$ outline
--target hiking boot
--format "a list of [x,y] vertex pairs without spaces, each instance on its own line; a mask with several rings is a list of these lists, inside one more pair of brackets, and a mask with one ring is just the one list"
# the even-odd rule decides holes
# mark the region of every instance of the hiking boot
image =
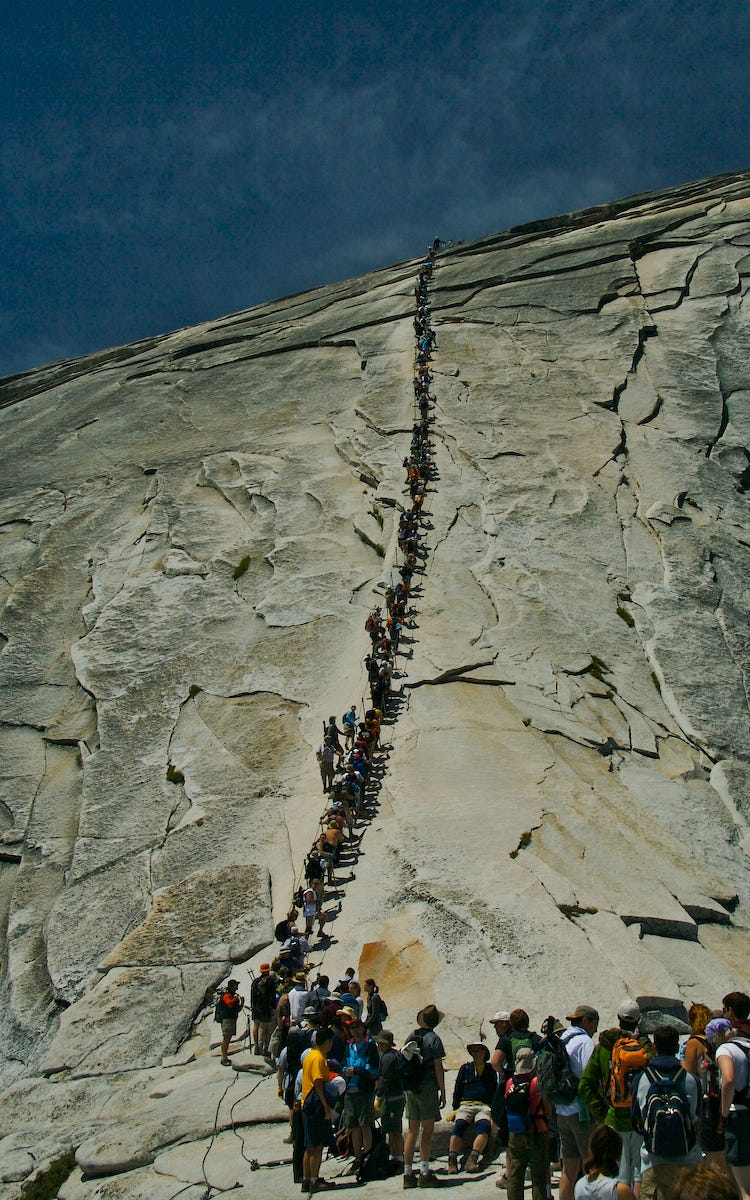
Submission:
[[468,1173],[475,1173],[480,1170],[481,1154],[472,1150],[465,1168]]
[[418,1181],[416,1175],[410,1172],[411,1173],[405,1173],[403,1177],[403,1185],[404,1189],[414,1188],[418,1187]]
[[303,1179],[301,1182],[301,1192],[309,1194],[311,1189],[311,1181],[308,1179]]
[[336,1188],[336,1184],[321,1177],[319,1177],[310,1183],[310,1194],[316,1193],[321,1191],[332,1190]]
[[448,1159],[448,1174],[453,1175],[457,1174],[459,1169],[458,1167],[457,1152],[449,1152]]
[[222,1057],[220,1061],[222,1066],[229,1066],[231,1065],[231,1061],[229,1057]]
[[430,1169],[426,1174],[420,1172],[418,1183],[418,1187],[440,1187],[442,1181],[438,1179],[437,1175]]

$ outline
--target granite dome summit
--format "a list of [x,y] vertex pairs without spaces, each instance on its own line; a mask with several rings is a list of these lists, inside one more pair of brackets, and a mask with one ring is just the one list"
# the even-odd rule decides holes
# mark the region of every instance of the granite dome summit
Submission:
[[[748,988],[748,926],[750,489],[750,172],[621,201],[443,250],[432,280],[438,479],[430,500],[429,556],[387,771],[328,959],[378,976],[400,1034],[417,1003],[440,1003],[449,1057],[502,999],[542,1016],[584,998],[613,1013],[623,993],[713,1001],[729,988]],[[0,1178],[14,1180],[71,1146],[92,1175],[131,1170],[144,1195],[160,1196],[151,1162],[169,1145],[210,1135],[220,1073],[206,1053],[205,994],[232,966],[262,958],[317,827],[321,790],[313,751],[322,719],[364,696],[365,617],[390,579],[412,405],[414,261],[161,337],[0,381],[0,599],[0,923],[3,927]],[[79,1180],[66,1198],[142,1193],[97,1191]],[[261,1092],[248,1119],[263,1121],[276,1107]]]

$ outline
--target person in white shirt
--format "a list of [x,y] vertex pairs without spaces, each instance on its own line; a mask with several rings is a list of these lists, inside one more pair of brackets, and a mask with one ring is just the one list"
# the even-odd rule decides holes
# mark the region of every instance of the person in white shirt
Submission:
[[[555,1105],[557,1127],[560,1140],[562,1160],[562,1171],[559,1187],[559,1200],[573,1200],[575,1184],[580,1174],[583,1160],[587,1159],[589,1141],[593,1125],[587,1110],[582,1113],[578,1100],[569,1103]],[[599,1015],[596,1009],[586,1004],[578,1004],[567,1017],[571,1027],[561,1035],[575,1077],[579,1080],[595,1047],[594,1037],[599,1023]]]
[[725,1132],[726,1157],[743,1200],[750,1200],[750,1019],[750,996],[740,992],[731,992],[723,1000],[723,1014],[733,1025],[733,1034],[716,1050],[716,1059],[721,1075],[721,1112],[726,1121]]

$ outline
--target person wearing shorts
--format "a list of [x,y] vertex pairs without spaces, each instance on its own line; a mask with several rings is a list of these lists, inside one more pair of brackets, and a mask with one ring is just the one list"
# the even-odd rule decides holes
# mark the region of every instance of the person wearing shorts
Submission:
[[471,1125],[474,1130],[474,1139],[471,1153],[466,1165],[467,1173],[479,1172],[482,1155],[487,1145],[491,1128],[491,1106],[498,1084],[498,1076],[489,1063],[491,1051],[482,1042],[467,1044],[471,1060],[461,1066],[457,1075],[453,1095],[454,1125],[449,1145],[448,1172],[452,1174],[458,1173],[458,1156],[462,1150],[464,1134]]
[[226,990],[221,994],[220,1003],[222,1007],[221,1028],[222,1037],[221,1044],[221,1063],[226,1066],[230,1065],[229,1048],[231,1040],[235,1037],[238,1017],[244,1006],[244,997],[238,994],[239,981],[231,978],[227,984]]
[[[417,1087],[405,1092],[405,1110],[408,1126],[404,1146],[404,1188],[439,1186],[440,1182],[430,1167],[430,1161],[435,1121],[440,1118],[440,1110],[445,1104],[445,1083],[443,1063],[445,1052],[442,1041],[434,1031],[444,1015],[435,1005],[428,1005],[417,1014],[417,1028],[406,1043],[405,1051],[412,1045],[421,1056],[422,1066],[422,1077]],[[418,1136],[420,1141],[420,1180],[413,1174],[413,1159]]]
[[324,1027],[318,1032],[315,1046],[306,1057],[302,1066],[301,1099],[304,1136],[304,1146],[302,1191],[312,1194],[318,1191],[329,1189],[332,1185],[320,1177],[319,1172],[324,1148],[330,1144],[332,1131],[331,1122],[332,1115],[325,1087],[330,1078],[330,1071],[327,1060],[333,1044],[333,1032],[330,1027]]

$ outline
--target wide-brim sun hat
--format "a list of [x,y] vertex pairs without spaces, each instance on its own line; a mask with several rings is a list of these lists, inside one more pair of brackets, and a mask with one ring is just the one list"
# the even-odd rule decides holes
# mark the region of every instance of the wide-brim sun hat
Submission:
[[514,1064],[514,1069],[516,1074],[523,1074],[533,1072],[536,1060],[534,1052],[530,1047],[521,1047],[516,1054]]
[[486,1059],[489,1060],[490,1056],[490,1050],[483,1042],[474,1042],[467,1044],[466,1049],[471,1054],[479,1050],[483,1051]]
[[433,1003],[426,1006],[418,1012],[416,1020],[418,1027],[428,1029],[434,1029],[443,1019],[445,1014],[437,1008]]

